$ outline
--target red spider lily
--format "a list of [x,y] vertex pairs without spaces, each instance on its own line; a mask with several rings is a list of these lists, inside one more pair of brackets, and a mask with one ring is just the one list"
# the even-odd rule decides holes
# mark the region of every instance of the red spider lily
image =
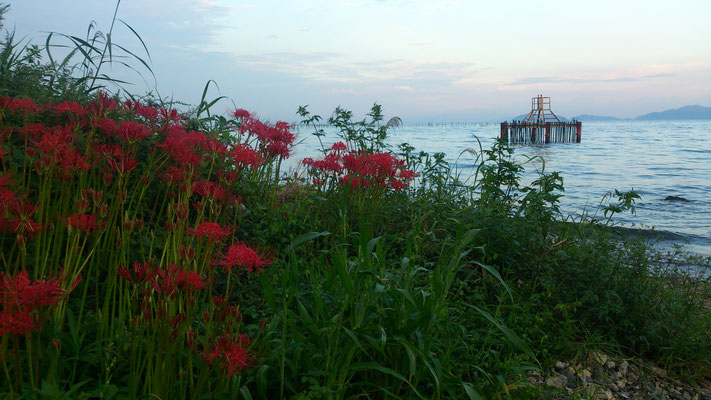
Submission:
[[338,152],[345,151],[347,150],[347,146],[342,142],[336,142],[331,146],[331,150]]
[[344,168],[342,164],[341,157],[336,153],[330,153],[325,156],[323,160],[314,160],[310,158],[306,158],[302,160],[302,164],[309,166],[319,171],[332,172],[338,173],[342,172]]
[[166,297],[174,298],[177,293],[177,289],[179,284],[179,277],[182,270],[175,264],[172,263],[164,268],[158,268],[154,270],[154,273],[149,280],[150,284],[156,292]]
[[103,118],[94,123],[94,128],[103,131],[107,135],[111,136],[115,136],[118,129],[118,125],[114,119],[107,118]]
[[199,238],[206,238],[210,243],[215,242],[221,241],[225,237],[233,232],[229,227],[222,228],[218,223],[212,222],[204,222],[199,224],[197,228],[193,229],[188,227],[188,233]]
[[232,272],[232,269],[237,267],[246,268],[250,274],[256,270],[257,273],[261,273],[263,267],[268,266],[272,262],[274,257],[271,253],[265,252],[259,253],[253,249],[242,243],[237,242],[228,248],[227,252],[218,264],[222,266],[225,272]]
[[204,142],[201,144],[203,149],[211,153],[224,155],[228,153],[228,149],[226,144],[215,139],[211,137],[206,137]]
[[86,157],[82,157],[78,151],[73,148],[66,147],[60,150],[58,154],[58,163],[60,175],[67,177],[69,172],[88,172],[95,164],[95,163],[88,161]]
[[247,110],[241,109],[236,109],[233,114],[233,116],[237,119],[247,119],[251,118],[251,114]]
[[[177,294],[177,289],[181,288],[188,293],[192,293],[196,290],[201,290],[209,286],[212,282],[212,280],[203,279],[197,272],[182,270],[178,265],[172,263],[163,268],[156,268],[151,272],[147,272],[151,275],[140,282],[148,280],[155,291],[164,296],[172,298]],[[124,272],[120,272],[122,277],[125,273],[125,267]]]
[[91,120],[97,120],[105,117],[108,112],[115,110],[118,106],[118,102],[112,98],[110,98],[106,93],[99,91],[97,97],[94,101],[88,103],[85,108]]
[[77,115],[82,116],[86,114],[86,111],[79,103],[70,101],[65,101],[54,107],[54,111],[58,114],[68,113]]
[[158,146],[165,150],[170,156],[174,160],[182,166],[192,165],[197,166],[201,163],[202,159],[196,153],[198,145],[205,141],[205,135],[200,132],[193,132],[187,133],[183,128],[175,126],[170,126],[164,142]]
[[234,147],[229,153],[232,160],[238,168],[243,168],[248,166],[255,167],[261,165],[263,161],[258,152],[247,144],[244,143]]
[[18,112],[23,115],[32,114],[36,114],[39,110],[34,100],[27,98],[16,98],[6,104],[6,108],[14,112]]
[[91,214],[77,213],[71,215],[66,219],[59,217],[67,223],[70,227],[78,229],[86,233],[87,234],[91,234],[92,231],[99,227],[95,216]]
[[137,101],[132,101],[128,100],[123,103],[124,110],[132,111],[138,116],[150,122],[157,122],[161,117],[167,121],[170,120],[177,120],[177,114],[174,110],[170,110],[176,114],[175,117],[168,111],[164,109],[157,109],[157,108],[145,105],[141,105],[141,103]]
[[162,179],[167,183],[171,185],[188,181],[192,178],[193,173],[190,168],[180,167],[182,168],[174,167],[168,167],[161,175]]
[[108,144],[103,145],[97,145],[94,147],[97,152],[105,158],[119,157],[123,156],[123,152],[120,146],[115,144],[114,145]]
[[125,142],[132,143],[143,140],[148,137],[152,134],[145,126],[139,123],[131,121],[122,121],[118,126],[114,134],[114,135]]
[[17,194],[16,192],[9,189],[10,184],[12,183],[12,179],[10,175],[0,175],[0,215],[4,214],[3,213],[3,209],[8,209],[6,208],[18,201]]
[[153,262],[151,261],[141,263],[139,262],[134,262],[132,269],[133,274],[128,268],[123,266],[119,266],[117,273],[129,282],[136,284],[143,283],[150,280],[154,275],[156,271],[152,268]]
[[209,286],[212,282],[212,280],[204,279],[198,274],[193,271],[183,271],[179,274],[179,278],[178,280],[183,289],[187,291],[188,293],[192,293],[196,290],[200,290],[204,289]]
[[117,159],[112,158],[107,160],[107,163],[117,172],[122,175],[123,175],[132,170],[138,165],[138,161],[135,158],[127,156],[122,156]]
[[56,306],[66,293],[61,287],[57,280],[37,280],[31,282],[27,271],[22,271],[14,277],[0,272],[0,304],[2,308],[0,312],[0,337],[6,333],[22,335],[26,335],[40,326],[38,311],[41,307]]
[[203,197],[210,199],[223,200],[227,197],[227,192],[219,184],[209,181],[205,180],[201,180],[196,182],[192,184],[191,191],[197,193]]
[[50,131],[50,128],[45,125],[41,123],[27,123],[17,131],[27,139],[31,141],[36,141],[36,139],[42,136],[46,133]]
[[235,343],[229,335],[225,333],[218,338],[212,345],[210,350],[202,353],[202,359],[210,365],[217,360],[222,368],[223,376],[236,376],[245,368],[249,368],[253,366],[254,355],[250,354],[239,343]]
[[239,172],[235,171],[229,171],[219,170],[216,172],[216,176],[219,181],[224,184],[234,184],[240,176]]
[[178,114],[177,110],[173,109],[160,108],[159,111],[161,117],[166,124],[169,123],[176,123],[180,122],[183,117],[182,117]]

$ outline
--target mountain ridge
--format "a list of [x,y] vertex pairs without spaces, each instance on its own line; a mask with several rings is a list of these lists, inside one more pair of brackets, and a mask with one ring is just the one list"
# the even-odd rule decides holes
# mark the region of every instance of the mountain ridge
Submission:
[[[582,114],[569,118],[558,116],[561,121],[567,121],[572,120],[596,122],[597,121],[630,121],[634,120],[639,121],[686,120],[711,120],[711,107],[707,107],[699,105],[688,105],[676,109],[672,109],[644,114],[633,118],[622,118],[610,116],[603,116],[586,114]],[[513,118],[513,120],[522,120],[527,114],[523,114]]]

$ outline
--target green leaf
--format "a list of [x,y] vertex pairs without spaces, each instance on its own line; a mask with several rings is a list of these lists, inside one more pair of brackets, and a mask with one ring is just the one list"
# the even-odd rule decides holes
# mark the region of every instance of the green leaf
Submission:
[[409,381],[403,376],[399,373],[389,368],[383,366],[375,362],[362,362],[356,363],[350,365],[348,369],[355,371],[360,371],[375,370],[388,375],[392,376],[406,384],[412,389],[415,395],[421,399],[425,399]]
[[275,295],[270,281],[268,277],[264,274],[257,274],[262,285],[264,297],[268,304],[273,310],[277,311]]
[[488,320],[503,333],[506,337],[514,346],[528,355],[533,360],[537,360],[533,352],[530,348],[517,334],[500,322],[495,319],[490,313],[475,306],[469,305]]
[[474,388],[471,384],[464,382],[462,384],[464,388],[465,392],[471,400],[479,400],[483,399],[481,395]]
[[295,239],[291,244],[290,246],[293,248],[303,243],[314,239],[321,236],[326,236],[330,235],[330,232],[324,231],[322,232],[310,232],[303,234]]

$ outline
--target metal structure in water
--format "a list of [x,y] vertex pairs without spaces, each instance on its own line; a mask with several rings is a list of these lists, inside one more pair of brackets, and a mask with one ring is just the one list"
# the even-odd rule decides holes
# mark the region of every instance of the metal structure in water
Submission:
[[582,125],[581,121],[561,121],[552,111],[550,105],[550,97],[546,97],[539,95],[532,98],[531,110],[521,121],[504,122],[500,124],[501,132],[501,138],[509,143],[516,144],[537,144],[560,143],[580,143],[581,139]]

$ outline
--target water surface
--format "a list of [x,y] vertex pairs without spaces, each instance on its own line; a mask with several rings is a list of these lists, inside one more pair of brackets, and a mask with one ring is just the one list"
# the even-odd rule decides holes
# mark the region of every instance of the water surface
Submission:
[[[578,144],[555,144],[515,147],[515,156],[522,161],[534,156],[545,158],[545,171],[560,171],[564,179],[565,193],[561,201],[563,211],[577,216],[584,210],[594,213],[603,197],[616,189],[623,191],[634,189],[643,197],[636,204],[636,214],[618,215],[614,218],[625,226],[654,229],[658,231],[670,233],[669,237],[678,242],[688,241],[688,250],[711,255],[711,121],[626,121],[622,122],[583,122],[582,142]],[[419,151],[446,153],[448,162],[456,163],[466,177],[474,164],[474,158],[464,151],[468,149],[479,150],[478,138],[484,148],[490,148],[493,138],[499,134],[498,124],[439,124],[428,126],[405,126],[391,131],[387,141],[393,145],[408,142]],[[309,129],[302,128],[291,166],[304,157],[318,157],[318,142]],[[328,145],[338,140],[335,130],[327,129],[324,143]],[[668,196],[680,196],[690,202],[672,202],[663,200]],[[529,172],[541,167],[541,161],[527,165]]]

